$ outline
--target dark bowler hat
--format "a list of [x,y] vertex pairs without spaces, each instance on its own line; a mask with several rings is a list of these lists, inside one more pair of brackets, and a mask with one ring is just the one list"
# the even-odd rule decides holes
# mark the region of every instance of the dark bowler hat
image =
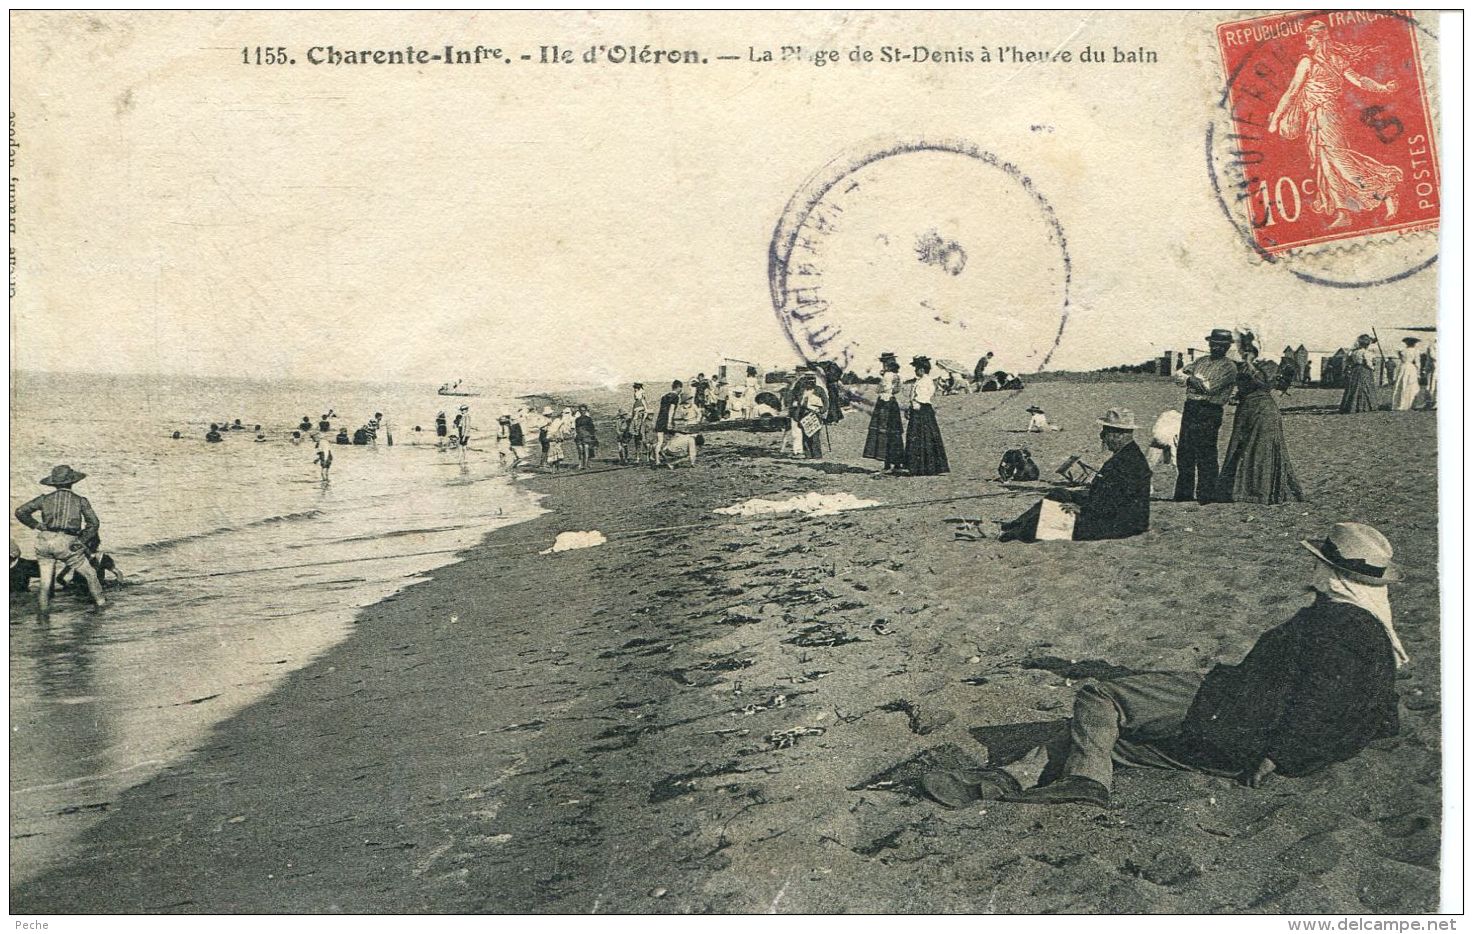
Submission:
[[897,361],[896,353],[887,351],[881,353],[878,359],[882,362]]
[[1036,405],[1027,406],[1026,412],[1033,414],[1044,414],[1046,410]]
[[61,487],[69,486],[84,479],[87,475],[81,472],[75,471],[68,465],[55,465],[49,476],[40,480],[40,484]]
[[1325,539],[1317,545],[1302,539],[1301,544],[1317,558],[1351,580],[1373,586],[1383,586],[1403,579],[1400,571],[1391,564],[1393,553],[1391,543],[1374,527],[1362,523],[1342,522],[1335,525]]
[[914,356],[911,362],[912,367],[923,365],[929,367],[931,363],[930,357],[924,356]]
[[1216,328],[1206,337],[1207,343],[1232,343],[1234,339],[1231,330],[1220,328]]

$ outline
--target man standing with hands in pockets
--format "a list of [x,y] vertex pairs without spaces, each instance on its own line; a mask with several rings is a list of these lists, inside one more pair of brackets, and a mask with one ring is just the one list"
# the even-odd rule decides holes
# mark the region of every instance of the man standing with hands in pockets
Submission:
[[1225,405],[1230,399],[1236,383],[1237,365],[1227,356],[1234,339],[1230,330],[1214,329],[1207,338],[1210,355],[1195,361],[1176,375],[1177,382],[1185,385],[1187,390],[1178,449],[1178,473],[1174,498],[1178,503],[1195,500],[1205,504],[1214,498],[1218,480],[1218,459],[1217,444]]

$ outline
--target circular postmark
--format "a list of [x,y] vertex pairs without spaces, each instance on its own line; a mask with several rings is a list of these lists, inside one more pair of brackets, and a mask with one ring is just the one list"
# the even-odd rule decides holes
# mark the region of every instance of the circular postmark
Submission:
[[[769,285],[775,314],[797,353],[808,363],[832,361],[846,370],[869,371],[882,351],[930,356],[938,366],[971,376],[974,362],[990,349],[1007,372],[1024,374],[1043,370],[1062,339],[1070,311],[1071,264],[1065,234],[1052,206],[1022,169],[969,142],[952,138],[878,141],[841,155],[820,168],[790,199],[775,229],[769,252]],[[863,408],[869,405],[861,395],[846,389],[847,399]],[[1000,403],[1017,393],[998,392]]]
[[1255,256],[1311,284],[1340,289],[1368,288],[1407,279],[1437,262],[1437,229],[1440,211],[1434,124],[1426,88],[1422,38],[1435,50],[1436,36],[1406,13],[1363,11],[1272,14],[1218,27],[1217,38],[1227,78],[1205,132],[1206,167],[1213,193],[1227,221]]

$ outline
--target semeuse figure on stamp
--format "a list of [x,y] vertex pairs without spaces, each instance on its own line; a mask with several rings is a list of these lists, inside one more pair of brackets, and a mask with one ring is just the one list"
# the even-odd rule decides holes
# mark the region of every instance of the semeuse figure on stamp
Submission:
[[984,770],[933,772],[922,778],[922,788],[935,800],[957,808],[986,798],[1038,804],[1079,803],[1108,806],[1115,765],[1182,770],[1237,777],[1242,784],[1256,788],[1273,775],[1306,776],[1353,757],[1376,739],[1397,735],[1399,723],[1394,681],[1396,669],[1409,660],[1394,627],[1386,585],[1399,580],[1390,543],[1372,526],[1349,522],[1336,524],[1323,541],[1300,543],[1314,555],[1313,603],[1282,624],[1263,633],[1239,665],[1218,664],[1204,675],[1191,672],[1143,672],[1088,684],[1078,691],[1065,744],[1061,778],[1035,787],[1048,759],[1048,750],[1039,746],[1015,762]]
[[1388,220],[1397,213],[1396,191],[1404,176],[1400,167],[1385,165],[1370,156],[1351,149],[1344,130],[1341,97],[1347,82],[1365,92],[1386,95],[1397,90],[1395,80],[1379,83],[1356,72],[1353,67],[1374,51],[1330,40],[1328,26],[1318,19],[1307,26],[1305,38],[1308,53],[1300,59],[1290,83],[1270,118],[1268,130],[1292,141],[1303,134],[1314,176],[1315,188],[1311,208],[1317,213],[1332,216],[1326,230],[1351,226],[1350,212],[1364,213],[1383,207]]
[[1187,389],[1177,454],[1178,470],[1174,499],[1180,502],[1196,500],[1202,503],[1210,502],[1216,494],[1218,483],[1218,458],[1217,443],[1223,417],[1223,408],[1231,398],[1237,381],[1237,365],[1226,356],[1234,341],[1231,331],[1219,327],[1208,335],[1209,356],[1195,361],[1177,373],[1175,379]]

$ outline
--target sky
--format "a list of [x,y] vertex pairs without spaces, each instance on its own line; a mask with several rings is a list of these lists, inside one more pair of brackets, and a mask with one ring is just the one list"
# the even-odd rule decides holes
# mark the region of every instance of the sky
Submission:
[[[1333,350],[1363,330],[1434,323],[1436,267],[1391,284],[1351,290],[1313,285],[1253,254],[1220,210],[1203,153],[1224,80],[1212,33],[1218,14],[813,15],[32,13],[12,15],[14,234],[11,364],[14,368],[292,378],[577,379],[608,383],[714,369],[723,355],[780,367],[796,359],[769,296],[769,245],[789,203],[817,173],[895,140],[955,140],[1017,169],[1015,175],[966,157],[926,161],[897,156],[872,166],[849,216],[862,218],[824,259],[834,315],[858,341],[861,371],[880,349],[972,360],[988,349],[1009,369],[1085,369],[1147,359],[1165,349],[1199,345],[1210,327],[1253,326],[1273,353],[1286,342]],[[270,39],[302,57],[308,47],[499,46],[511,53],[621,43],[741,55],[791,44],[811,50],[895,47],[1157,48],[1157,65],[712,63],[702,66],[537,65],[356,67],[242,65],[241,48]],[[1370,278],[1404,269],[1436,253],[1435,233],[1328,249],[1295,268]],[[960,272],[918,260],[915,246],[932,233],[963,248]]]

